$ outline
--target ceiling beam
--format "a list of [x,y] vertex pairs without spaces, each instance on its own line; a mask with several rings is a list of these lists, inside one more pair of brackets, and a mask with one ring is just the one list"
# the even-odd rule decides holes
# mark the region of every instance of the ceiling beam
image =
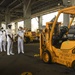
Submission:
[[7,8],[14,4],[17,0],[14,0],[14,1],[10,3],[7,7]]
[[1,6],[5,0],[2,0],[0,4]]
[[11,9],[9,10],[11,11],[16,8],[17,8],[22,5],[23,2],[15,6]]
[[23,9],[17,9],[13,11],[18,12],[19,12],[23,13]]
[[[25,13],[27,13],[27,11],[30,5],[31,1],[32,0],[29,0],[27,5],[25,9],[24,8],[23,11],[25,10]],[[25,0],[24,4],[26,1],[27,0]]]
[[4,7],[0,7],[0,10],[6,9]]

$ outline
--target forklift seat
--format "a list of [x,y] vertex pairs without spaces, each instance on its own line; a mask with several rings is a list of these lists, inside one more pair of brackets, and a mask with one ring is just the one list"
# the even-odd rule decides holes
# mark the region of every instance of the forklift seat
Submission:
[[69,40],[75,40],[75,28],[71,28],[71,30],[70,28],[67,36]]
[[66,33],[67,31],[68,33],[68,27],[67,26],[63,26],[60,30],[60,34],[56,35],[53,36],[53,42],[52,43],[55,47],[60,48],[60,47],[62,43],[63,42],[67,40],[67,38],[63,38],[63,37]]

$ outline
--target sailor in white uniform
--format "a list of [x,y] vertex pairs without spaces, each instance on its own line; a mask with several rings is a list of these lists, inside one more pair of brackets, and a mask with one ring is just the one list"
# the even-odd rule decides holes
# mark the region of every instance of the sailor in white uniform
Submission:
[[8,25],[8,29],[6,30],[7,40],[7,55],[11,55],[9,54],[14,55],[14,53],[12,53],[13,40],[13,36],[11,28],[11,25]]
[[0,27],[0,52],[2,52],[2,29]]
[[24,49],[23,45],[24,41],[24,31],[22,27],[19,27],[18,34],[17,32],[18,38],[18,55],[20,52],[24,53]]
[[2,40],[3,50],[6,51],[6,32],[3,28],[2,26]]

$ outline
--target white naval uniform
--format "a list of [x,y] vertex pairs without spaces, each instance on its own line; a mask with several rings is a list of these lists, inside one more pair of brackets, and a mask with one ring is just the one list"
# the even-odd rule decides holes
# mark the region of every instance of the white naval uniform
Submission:
[[2,52],[2,31],[0,31],[0,52]]
[[[21,30],[19,31],[18,32],[17,34],[18,34],[18,55],[21,52],[24,53],[24,47],[23,47],[23,43],[24,43],[24,31]],[[21,36],[20,38],[19,36]],[[22,38],[21,37],[22,37]]]
[[6,31],[3,30],[2,38],[3,50],[6,51]]
[[11,29],[7,29],[6,31],[7,39],[7,55],[13,54],[12,51],[13,42],[8,35],[11,35],[9,36],[13,37],[12,30]]

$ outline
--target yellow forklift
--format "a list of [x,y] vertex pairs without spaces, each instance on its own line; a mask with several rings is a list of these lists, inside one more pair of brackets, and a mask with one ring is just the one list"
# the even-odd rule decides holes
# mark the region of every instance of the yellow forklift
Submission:
[[[40,59],[43,60],[44,63],[53,63],[51,62],[55,63],[58,63],[64,65],[68,67],[73,67],[75,70],[75,31],[74,27],[72,30],[71,26],[73,23],[75,15],[75,6],[73,6],[71,7],[65,8],[59,11],[58,10],[58,14],[55,19],[54,22],[48,22],[46,23],[46,27],[40,35]],[[69,25],[62,26],[62,23],[57,21],[59,20],[58,19],[61,13],[70,15],[71,19],[70,20]]]
[[24,36],[24,40],[26,43],[35,42],[39,40],[37,35],[35,34],[37,33],[30,30],[29,30],[25,32]]

